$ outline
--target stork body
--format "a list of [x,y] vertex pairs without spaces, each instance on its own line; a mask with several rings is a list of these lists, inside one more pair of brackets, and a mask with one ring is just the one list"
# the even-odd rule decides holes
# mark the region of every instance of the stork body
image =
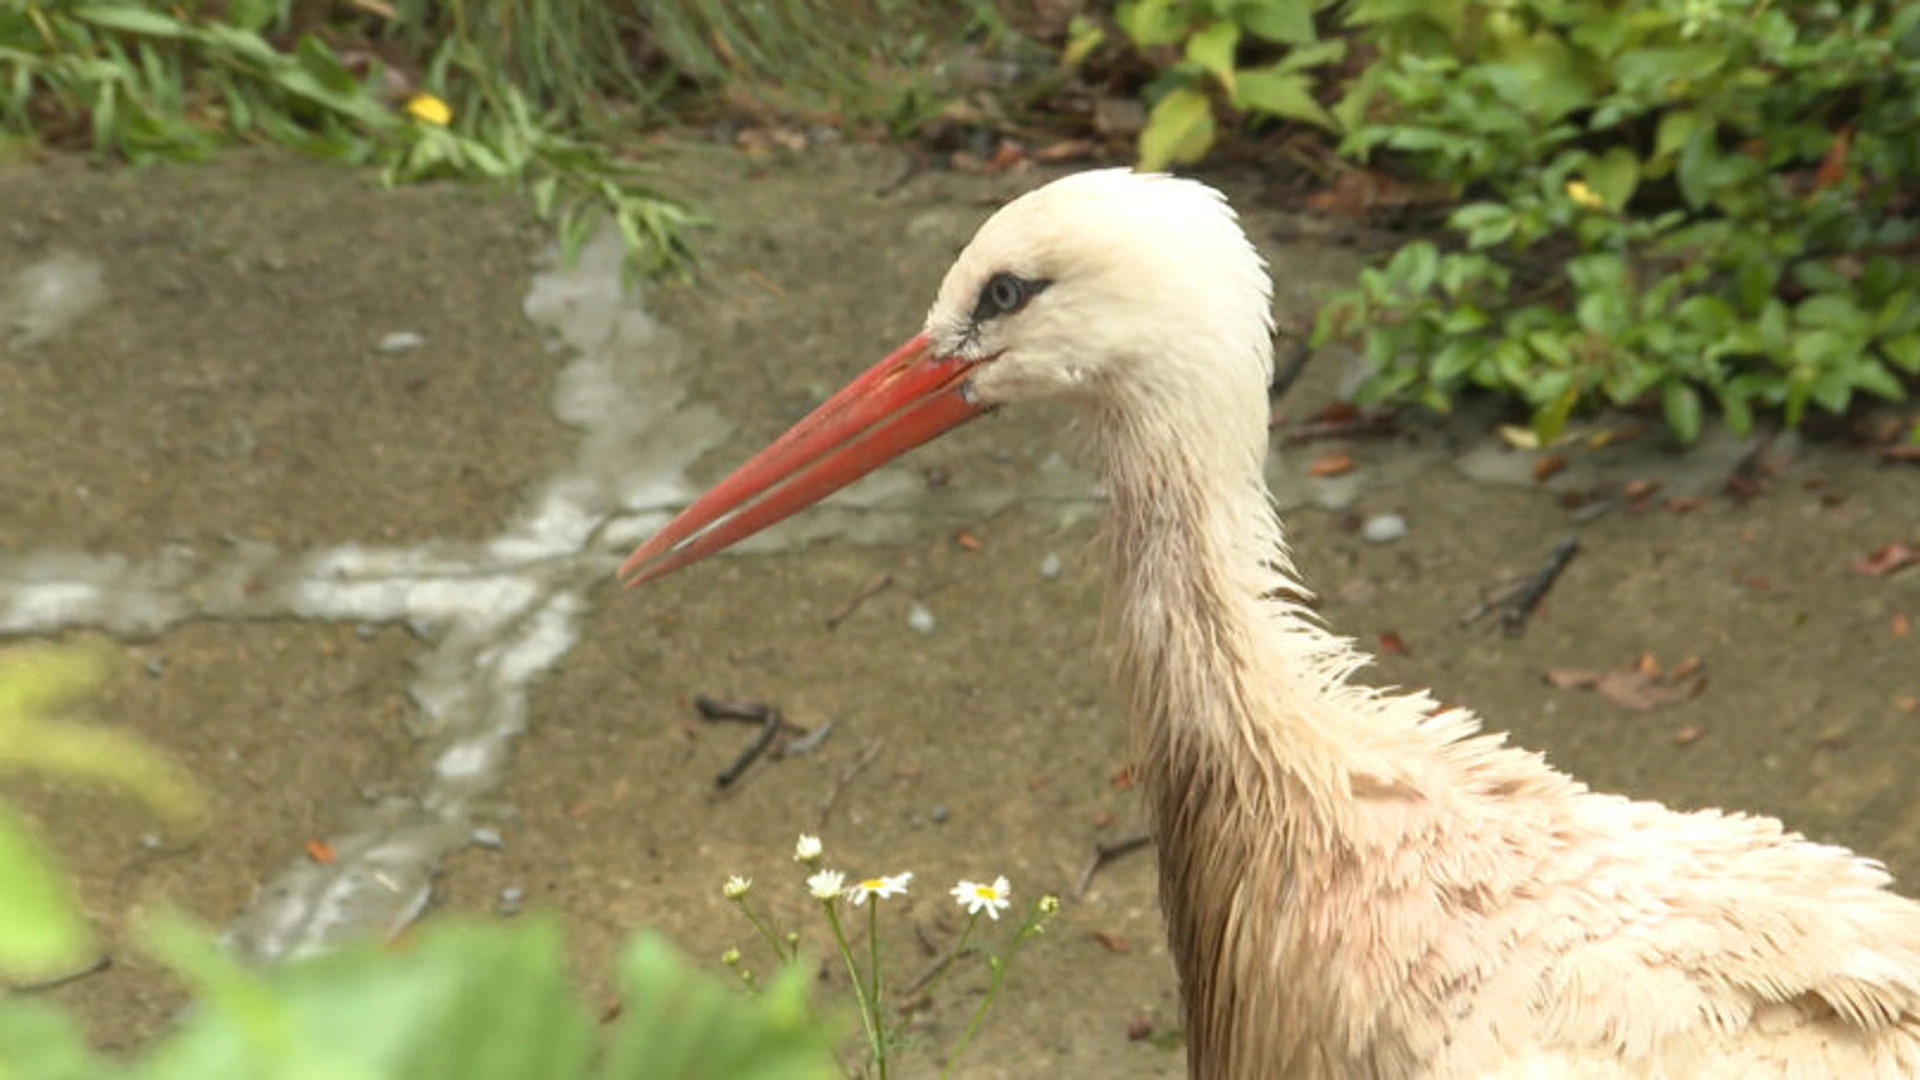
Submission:
[[656,577],[729,545],[927,439],[1001,404],[1060,397],[1080,405],[1111,493],[1108,631],[1158,839],[1161,896],[1180,979],[1191,1075],[1202,1080],[1442,1080],[1523,1077],[1611,1080],[1920,1077],[1920,905],[1896,895],[1876,863],[1790,834],[1775,820],[1709,811],[1689,814],[1591,791],[1422,693],[1379,693],[1349,680],[1365,659],[1306,612],[1262,477],[1271,333],[1267,271],[1220,196],[1197,183],[1114,171],[1076,174],[1015,200],[988,221],[948,274],[922,332],[709,493],[634,554],[623,570]]

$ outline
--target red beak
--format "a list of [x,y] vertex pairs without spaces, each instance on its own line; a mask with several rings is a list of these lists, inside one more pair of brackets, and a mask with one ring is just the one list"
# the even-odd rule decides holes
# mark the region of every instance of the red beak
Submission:
[[925,335],[917,335],[837,393],[685,509],[626,559],[617,573],[630,586],[658,578],[729,547],[833,493],[893,459],[987,411],[967,394],[964,379],[976,361],[931,355]]

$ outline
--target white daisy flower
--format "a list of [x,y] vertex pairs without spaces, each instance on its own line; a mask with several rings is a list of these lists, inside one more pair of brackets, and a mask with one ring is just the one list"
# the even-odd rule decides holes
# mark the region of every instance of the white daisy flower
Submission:
[[810,865],[821,858],[823,851],[822,841],[816,836],[801,834],[796,845],[794,857],[795,861]]
[[906,893],[913,875],[911,871],[897,875],[866,879],[853,885],[849,891],[852,903],[857,906],[862,905],[869,896],[883,899]]
[[723,887],[723,895],[730,900],[736,900],[745,896],[751,888],[752,878],[735,875],[728,877]]
[[810,876],[805,883],[813,897],[822,901],[829,901],[840,895],[844,891],[845,877],[840,871],[820,871]]
[[969,915],[977,915],[983,912],[997,922],[1000,912],[1010,907],[1010,884],[1004,876],[999,876],[990,885],[962,880],[950,891],[957,903],[966,908]]

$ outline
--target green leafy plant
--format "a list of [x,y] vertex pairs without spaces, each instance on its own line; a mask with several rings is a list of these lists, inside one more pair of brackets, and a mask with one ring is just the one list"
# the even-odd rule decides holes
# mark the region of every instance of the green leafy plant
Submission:
[[1541,438],[1555,438],[1576,409],[1599,400],[1621,405],[1655,399],[1681,441],[1697,436],[1710,402],[1740,432],[1763,407],[1798,425],[1809,406],[1843,413],[1859,394],[1901,401],[1920,368],[1920,238],[1912,187],[1920,175],[1920,8],[1899,3],[1559,0],[1453,0],[1440,4],[1360,0],[1347,16],[1379,54],[1336,111],[1351,122],[1342,150],[1363,159],[1384,155],[1469,196],[1447,219],[1447,241],[1414,240],[1322,310],[1315,341],[1356,336],[1376,366],[1360,395],[1369,400],[1414,398],[1443,409],[1460,389],[1474,386],[1521,397]]
[[[1348,46],[1342,39],[1321,40],[1316,25],[1316,12],[1331,5],[1333,0],[1126,0],[1115,8],[1114,21],[1134,47],[1149,52],[1166,51],[1176,56],[1144,90],[1152,105],[1138,142],[1141,168],[1154,169],[1201,160],[1217,137],[1216,112],[1222,106],[1251,117],[1297,120],[1337,132],[1339,124],[1315,96],[1319,85],[1314,69],[1345,59]],[[1096,24],[1083,21],[1069,39],[1067,59],[1072,63],[1098,44]]]
[[516,188],[575,246],[595,213],[610,214],[626,243],[630,268],[652,272],[687,265],[687,234],[705,219],[644,184],[642,167],[595,144],[565,134],[557,116],[541,114],[524,94],[459,38],[447,39],[428,58],[421,93],[405,103],[382,99],[383,68],[368,58],[357,71],[317,33],[302,34],[289,49],[277,48],[267,33],[286,13],[269,0],[227,4],[218,16],[185,14],[133,0],[104,0],[88,5],[21,3],[0,9],[0,123],[17,136],[89,143],[96,151],[135,162],[198,159],[227,142],[263,140],[347,164],[379,163],[390,183],[442,178],[487,180]]

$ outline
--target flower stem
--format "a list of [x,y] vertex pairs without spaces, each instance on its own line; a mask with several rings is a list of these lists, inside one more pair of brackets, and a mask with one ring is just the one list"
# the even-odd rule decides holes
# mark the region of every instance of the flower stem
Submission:
[[877,1037],[876,1044],[878,1053],[877,1068],[881,1080],[886,1080],[888,1040],[884,1025],[884,1013],[881,1007],[882,990],[877,923],[880,901],[878,897],[869,898],[868,908],[869,968],[870,990],[869,997],[874,1013],[874,1028]]
[[745,897],[738,897],[735,901],[742,913],[767,941],[774,952],[777,960],[784,963],[792,959],[770,926],[751,909]]
[[[940,1075],[943,1080],[950,1075],[953,1068],[976,1033],[983,1018],[1003,984],[1008,967],[1022,943],[1039,930],[1046,917],[1036,906],[1008,943],[1006,953],[1001,956],[988,955],[987,961],[990,974],[989,984],[966,1029],[950,1054]],[[968,930],[973,929],[970,922]]]
[[833,900],[822,901],[822,905],[860,1007],[861,1016],[870,1051],[880,1076],[884,1080],[886,1069],[885,1057],[878,1025],[879,1019],[878,1002],[870,1000],[857,968],[851,947],[845,934]]

